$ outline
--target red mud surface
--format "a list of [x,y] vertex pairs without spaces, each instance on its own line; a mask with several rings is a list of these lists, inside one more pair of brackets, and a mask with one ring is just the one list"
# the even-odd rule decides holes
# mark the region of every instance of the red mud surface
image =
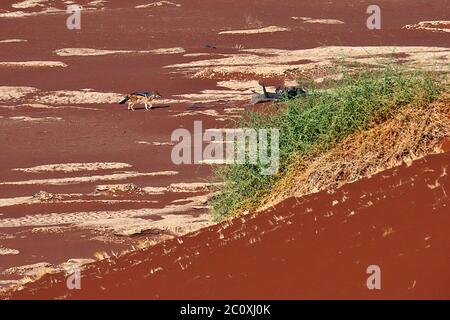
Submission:
[[[0,86],[29,86],[44,91],[92,89],[96,92],[128,93],[134,91],[157,89],[166,99],[176,99],[175,95],[218,89],[217,82],[231,77],[208,79],[191,78],[164,66],[204,59],[180,54],[123,54],[99,56],[57,56],[53,50],[65,48],[87,48],[119,50],[151,50],[161,48],[183,47],[186,54],[209,53],[211,58],[238,52],[238,47],[255,48],[300,49],[328,46],[430,46],[449,47],[448,35],[420,30],[403,30],[402,26],[428,20],[445,20],[450,1],[377,1],[383,11],[383,30],[371,31],[366,28],[366,8],[372,1],[299,1],[245,0],[235,1],[179,0],[180,7],[169,5],[144,9],[133,8],[153,1],[107,1],[104,8],[82,13],[82,30],[66,30],[66,13],[36,15],[19,18],[0,18],[0,40],[23,39],[28,42],[0,43],[0,62],[35,61],[62,61],[67,68],[33,68],[0,66]],[[162,246],[135,254],[137,260],[148,261],[137,266],[136,278],[132,279],[118,271],[117,284],[128,288],[125,297],[233,297],[375,297],[449,297],[448,277],[443,271],[448,265],[448,237],[444,236],[446,200],[439,194],[444,188],[431,189],[405,186],[392,190],[401,193],[375,207],[364,209],[373,213],[353,217],[351,224],[343,225],[346,207],[334,206],[336,215],[316,225],[317,230],[330,227],[322,239],[313,238],[313,215],[288,217],[296,222],[269,233],[271,212],[252,220],[248,226],[238,223],[228,228],[221,242],[217,238],[218,225],[198,235],[184,238],[185,243],[170,242],[164,245],[176,249],[177,254],[161,255]],[[132,113],[116,103],[63,104],[57,109],[42,109],[22,106],[32,100],[0,101],[0,182],[6,182],[112,174],[127,171],[142,173],[176,171],[176,175],[143,176],[118,180],[61,185],[35,184],[0,184],[0,199],[32,196],[41,190],[56,194],[81,194],[75,203],[35,203],[0,207],[0,247],[15,249],[20,254],[0,256],[0,272],[11,267],[46,262],[57,265],[73,258],[92,258],[96,251],[121,252],[142,241],[155,238],[153,234],[139,234],[132,237],[117,236],[101,230],[79,228],[76,224],[63,224],[63,232],[36,232],[35,225],[9,227],[2,225],[6,220],[27,217],[28,221],[39,215],[126,210],[168,207],[178,200],[199,195],[205,192],[149,194],[92,195],[97,185],[133,183],[142,187],[165,187],[178,182],[207,182],[212,171],[208,165],[174,165],[170,157],[172,146],[144,144],[138,142],[169,142],[174,129],[182,127],[192,130],[194,120],[202,120],[204,129],[231,126],[235,118],[225,115],[224,108],[248,106],[245,102],[179,103],[164,104],[148,113],[143,108]],[[79,162],[123,162],[132,166],[122,170],[28,173],[12,170],[50,164]],[[383,279],[386,290],[379,293],[367,293],[363,287],[364,269],[370,263],[386,266]],[[399,171],[421,179],[436,179],[448,159],[448,154],[429,158],[435,172],[427,172],[428,161]],[[110,289],[104,293],[93,278],[87,277],[80,297],[93,297],[97,294],[107,297],[119,297],[126,293],[114,288],[114,277],[104,275],[102,286]],[[287,27],[291,31],[251,35],[218,35],[219,31],[257,28],[271,25]],[[176,258],[195,251],[196,245],[204,253],[194,260],[190,271],[179,272],[173,265]],[[343,25],[301,24],[291,16],[343,20]],[[262,235],[258,226],[273,238],[248,247],[249,238],[233,239],[241,228],[256,239]],[[147,291],[147,282],[142,281],[150,265],[165,265],[164,273],[149,278],[148,282],[155,290]],[[21,297],[53,297],[66,294],[56,287],[38,294],[34,291]],[[314,201],[315,195],[309,200],[316,208],[318,218],[330,209],[324,201]],[[186,111],[217,109],[218,117],[198,113],[179,117],[173,116]],[[10,119],[18,116],[37,118],[58,117],[59,121],[29,122]],[[10,6],[18,1],[7,0],[0,3],[0,13],[19,10]],[[117,262],[119,269],[128,268],[135,256],[131,255]],[[293,203],[291,199],[276,210],[287,217]],[[383,227],[392,227],[395,232],[385,239],[378,237]],[[347,187],[355,202],[361,190],[356,185]],[[191,209],[173,214],[190,214],[195,217],[207,209]],[[296,237],[296,232],[305,232],[304,239],[289,244],[289,237]],[[390,192],[372,182],[370,186],[390,198]],[[431,233],[432,248],[424,250],[427,243],[422,239]],[[51,1],[53,7],[65,9],[61,1]],[[144,219],[157,220],[162,217],[148,214]],[[243,261],[226,267],[222,261]],[[20,10],[28,13],[38,11],[39,7]],[[304,206],[293,208],[291,213],[302,212]],[[248,283],[234,291],[233,284]],[[283,78],[273,77],[270,82],[282,82]],[[107,268],[107,262],[99,262],[99,268]],[[420,270],[436,269],[431,275]],[[359,242],[357,232],[366,233]],[[217,244],[210,247],[205,245],[209,240]],[[297,272],[293,279],[288,269]],[[408,292],[415,279],[418,284]],[[154,254],[156,263],[148,262]],[[343,286],[329,286],[330,281]],[[332,229],[330,223],[334,220],[338,221]],[[388,183],[379,177],[377,183]],[[414,235],[417,243],[410,245]],[[256,264],[266,258],[263,266]],[[297,63],[309,63],[301,58]],[[41,227],[56,227],[48,224]]]
[[[332,193],[323,192],[301,198],[290,198],[269,211],[219,224],[199,232],[168,241],[146,250],[132,253],[112,261],[103,260],[82,271],[81,290],[68,291],[64,275],[45,276],[21,292],[14,293],[8,298],[58,298],[89,299],[98,298],[181,299],[294,299],[332,298],[375,299],[389,298],[412,299],[450,299],[450,240],[448,236],[450,221],[450,178],[449,173],[450,153],[429,156],[410,165],[388,170],[368,179],[349,184]],[[381,270],[381,290],[369,290],[366,286],[366,268],[371,265],[378,265]]]

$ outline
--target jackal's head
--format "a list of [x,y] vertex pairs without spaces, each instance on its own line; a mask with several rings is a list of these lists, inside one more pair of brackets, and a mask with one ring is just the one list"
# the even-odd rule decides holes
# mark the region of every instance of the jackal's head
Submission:
[[153,97],[156,98],[162,98],[162,96],[158,93],[160,92],[156,91],[153,93]]

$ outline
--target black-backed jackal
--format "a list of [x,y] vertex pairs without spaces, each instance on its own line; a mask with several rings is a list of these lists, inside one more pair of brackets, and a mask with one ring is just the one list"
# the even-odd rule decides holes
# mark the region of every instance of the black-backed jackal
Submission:
[[148,110],[152,108],[152,106],[151,101],[157,98],[161,98],[162,96],[156,91],[154,92],[135,92],[128,95],[120,102],[118,103],[122,104],[126,103],[128,100],[128,110],[135,110],[134,107],[137,103],[142,103],[145,105],[145,109]]

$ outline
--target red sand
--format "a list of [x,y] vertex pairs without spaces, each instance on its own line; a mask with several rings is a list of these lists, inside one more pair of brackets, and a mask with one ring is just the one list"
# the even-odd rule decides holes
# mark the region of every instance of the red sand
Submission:
[[[103,49],[150,50],[159,48],[184,47],[187,53],[212,53],[217,54],[238,52],[234,47],[291,49],[312,48],[323,45],[450,46],[446,34],[400,29],[404,25],[426,20],[445,20],[446,13],[441,2],[415,1],[377,1],[383,10],[382,31],[368,31],[365,24],[367,7],[372,1],[281,1],[234,1],[180,0],[181,7],[165,6],[152,9],[138,10],[133,7],[152,1],[133,0],[125,2],[107,2],[105,10],[82,13],[82,30],[70,31],[65,28],[67,14],[41,15],[23,18],[0,18],[0,39],[24,39],[28,42],[0,43],[0,61],[52,60],[65,62],[69,67],[35,69],[0,67],[0,86],[32,86],[45,91],[91,88],[95,91],[125,93],[132,91],[157,89],[167,99],[176,94],[195,93],[207,89],[217,89],[215,79],[192,79],[174,74],[163,66],[192,61],[181,54],[163,55],[140,54],[81,57],[59,57],[53,51],[57,49],[74,47]],[[112,104],[81,104],[82,110],[66,109],[0,108],[0,174],[1,182],[101,174],[111,174],[112,170],[98,172],[25,174],[11,169],[54,163],[112,161],[132,164],[132,171],[149,172],[172,170],[180,172],[173,176],[140,177],[106,183],[134,183],[140,186],[165,186],[175,182],[206,181],[210,174],[209,166],[175,166],[170,159],[171,146],[138,145],[137,141],[169,141],[171,132],[181,126],[192,128],[193,120],[202,120],[204,128],[231,126],[232,119],[222,120],[201,114],[194,117],[167,117],[188,110],[186,104],[176,104],[146,112],[142,110],[127,113],[126,107]],[[0,228],[0,236],[14,236],[13,240],[0,237],[2,246],[19,250],[21,254],[0,256],[0,272],[9,267],[46,261],[57,265],[71,258],[91,258],[96,251],[121,251],[151,236],[113,237],[113,241],[100,241],[98,237],[105,235],[100,231],[69,228],[62,234],[33,233],[30,227],[18,228]],[[103,204],[88,202],[81,204],[42,204],[20,205],[0,208],[0,220],[39,214],[164,207],[174,201],[194,194],[166,194],[162,195],[110,197],[106,195],[96,199],[150,200],[158,203],[125,203]],[[56,193],[92,193],[98,183],[84,183],[62,186],[32,185],[0,185],[0,198],[31,196],[41,190]],[[162,277],[154,283],[162,288],[151,293],[140,291],[137,295],[168,297],[177,293],[181,297],[237,297],[235,292],[207,291],[209,280],[198,281],[198,291],[163,291],[166,278]],[[304,282],[311,297],[345,296],[356,292],[344,286],[341,291],[328,290],[326,280],[316,284],[306,270],[289,284]],[[219,31],[256,28],[261,24],[288,27],[292,31],[255,35],[218,35]],[[244,263],[231,273],[236,280],[248,279],[249,283],[263,285],[257,267],[252,271],[250,262]],[[308,25],[292,20],[291,16],[338,19],[346,22],[342,25]],[[61,117],[62,121],[43,123],[20,122],[7,119],[14,116],[45,117]],[[205,256],[205,260],[198,267],[202,277],[215,270],[219,273],[222,263],[214,264]],[[247,106],[241,102],[206,104],[207,109],[217,109],[221,115],[224,107]],[[280,288],[274,291],[274,297],[307,297],[298,292]],[[7,0],[0,3],[0,12],[13,10],[10,5],[17,1]],[[290,250],[282,251],[274,245],[268,249],[285,256],[287,262]],[[0,102],[0,107],[20,106],[24,101]],[[241,287],[241,296],[250,296],[251,287]],[[406,205],[415,198],[407,196],[398,206]],[[328,249],[316,243],[322,254],[329,255]],[[253,297],[265,296],[268,291],[258,290]],[[85,296],[93,297],[96,290],[86,290]],[[320,259],[311,252],[304,254],[310,259]],[[384,280],[387,287],[390,271],[386,269]],[[204,48],[205,44],[216,45],[216,49]],[[200,237],[207,238],[212,234],[208,230]],[[334,245],[345,247],[345,243],[334,241]],[[55,1],[57,7],[64,9],[62,2]],[[362,223],[353,228],[370,228]],[[377,251],[369,249],[367,253],[375,256]],[[302,243],[306,246],[314,246],[305,239]],[[250,254],[258,258],[258,248]],[[193,215],[206,210],[192,210]],[[253,274],[238,271],[241,267]],[[111,290],[110,297],[116,297],[117,293]],[[417,288],[427,284],[418,281]],[[288,273],[281,269],[280,273],[288,277]],[[22,11],[32,12],[38,9],[33,8]],[[242,251],[241,245],[232,250]],[[446,291],[435,294],[442,297]],[[443,245],[445,239],[435,245]],[[187,285],[184,290],[193,290]]]
[[[267,212],[235,219],[230,223],[222,223],[195,234],[191,234],[115,260],[98,262],[82,272],[81,290],[67,290],[64,275],[45,276],[37,282],[28,286],[24,291],[14,293],[8,298],[52,298],[91,299],[95,298],[182,299],[311,299],[315,298],[390,299],[450,299],[450,241],[448,236],[450,221],[449,201],[450,185],[449,167],[450,153],[430,156],[415,162],[409,167],[404,166],[381,173],[371,178],[347,185],[332,194],[323,192],[300,199],[289,199]],[[368,290],[366,286],[366,270],[369,265],[378,265],[381,269],[381,290]]]

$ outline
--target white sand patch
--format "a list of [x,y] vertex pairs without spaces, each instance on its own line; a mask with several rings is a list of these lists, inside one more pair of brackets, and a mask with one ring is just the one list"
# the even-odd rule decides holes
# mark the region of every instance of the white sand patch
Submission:
[[[218,117],[219,115],[220,114],[216,111],[218,110],[211,109],[207,110],[191,111],[181,112],[176,114],[169,117],[181,117],[192,116],[205,115],[214,117]],[[214,100],[209,100],[212,101],[216,101]]]
[[44,202],[53,200],[57,200],[62,198],[62,195],[58,194],[54,194],[41,190],[32,197],[33,200],[41,201]]
[[15,101],[25,97],[26,96],[30,94],[34,93],[39,89],[32,87],[22,87],[4,86],[0,86],[0,101]]
[[[167,191],[167,187],[155,187],[151,186],[143,187],[139,187],[134,184],[113,184],[111,185],[100,185],[96,186],[95,192],[101,194],[112,194],[120,192],[124,193],[145,194],[154,195],[158,195],[163,194]],[[133,199],[132,202],[136,202]],[[118,201],[123,201],[122,199]]]
[[171,192],[182,193],[202,192],[207,191],[212,187],[221,185],[223,184],[217,183],[211,183],[195,182],[192,182],[188,183],[173,183],[169,185],[167,189]]
[[0,62],[0,67],[9,67],[14,68],[12,67],[29,68],[56,68],[58,67],[63,68],[68,66],[64,63],[59,61],[24,61],[22,62]]
[[[225,140],[223,141],[211,141],[207,143],[211,145],[217,144],[221,144],[219,145],[226,144],[232,144],[236,142],[232,140]],[[202,161],[201,163],[203,163]]]
[[160,105],[177,104],[189,102],[189,100],[183,99],[159,99],[154,101],[153,105]]
[[[190,62],[166,66],[168,68],[176,68],[185,73],[191,74],[195,77],[210,78],[215,75],[240,74],[245,74],[262,76],[279,75],[284,75],[287,70],[307,71],[320,67],[328,67],[342,60],[350,62],[370,62],[377,66],[382,60],[378,55],[406,54],[407,58],[402,60],[406,63],[415,67],[433,68],[433,70],[449,70],[450,49],[442,47],[396,47],[392,46],[372,47],[346,47],[333,46],[310,49],[293,50],[271,49],[252,49],[242,50],[242,54],[231,54],[224,57]],[[310,63],[297,63],[306,60],[313,61]]]
[[449,19],[444,21],[422,21],[416,24],[409,25],[405,25],[402,29],[415,30],[424,30],[436,32],[450,32],[450,23]]
[[38,263],[9,268],[2,272],[2,274],[7,275],[15,275],[28,276],[33,277],[40,273],[40,270],[44,269],[49,268],[53,265],[47,262],[40,262]]
[[[25,98],[21,106],[28,106],[33,108],[54,109],[71,109],[86,110],[103,111],[103,109],[96,108],[80,107],[72,106],[79,104],[117,104],[124,98],[125,94],[108,92],[98,92],[84,89],[82,90],[63,90],[46,92],[30,87],[14,87],[0,86],[0,102],[9,102]],[[188,102],[188,100],[174,99],[160,99],[155,102],[155,104],[171,104]],[[34,95],[27,102],[26,96],[34,92]],[[15,106],[11,106],[11,108],[15,108]]]
[[304,21],[305,23],[318,24],[332,24],[330,25],[344,24],[344,22],[339,20],[333,19],[312,19]]
[[46,1],[48,0],[26,0],[16,3],[12,4],[13,9],[14,8],[21,9],[37,7],[44,7],[44,3],[48,2]]
[[20,253],[18,250],[8,248],[0,247],[0,256],[5,255],[16,255]]
[[95,193],[102,193],[113,194],[119,192],[139,194],[162,194],[166,192],[168,188],[162,187],[145,187],[141,188],[134,184],[113,184],[111,185],[100,185],[96,186]]
[[328,76],[316,78],[313,80],[317,83],[321,83],[328,80],[340,80],[342,79],[344,75],[341,73],[337,74],[329,75]]
[[[242,100],[242,95],[245,94],[250,95],[252,92],[243,92],[239,90],[211,90],[207,89],[202,91],[198,93],[175,95],[175,97],[178,97],[184,100],[206,103],[211,102],[222,101],[220,100],[227,101],[235,101]],[[217,113],[213,114],[211,111],[196,111],[196,112],[205,114],[204,112],[211,113],[208,115],[217,115]],[[179,116],[193,114],[194,112],[189,111],[178,115]]]
[[216,86],[227,88],[233,90],[246,91],[247,93],[251,93],[253,89],[254,90],[259,90],[262,88],[261,87],[256,80],[244,81],[233,80],[230,80],[226,81],[219,81]]
[[0,228],[29,227],[49,226],[73,224],[77,225],[92,224],[96,221],[110,219],[144,217],[154,215],[169,215],[192,210],[195,205],[204,204],[205,196],[195,197],[190,199],[189,203],[178,205],[171,205],[161,208],[151,209],[153,208],[106,211],[73,212],[67,213],[58,213],[40,214],[28,215],[17,218],[10,218],[0,219]]
[[144,193],[151,194],[164,194],[167,190],[167,188],[165,187],[155,187],[150,186],[146,187],[142,187],[141,189]]
[[316,19],[308,17],[299,17],[293,16],[295,17],[290,17],[294,20],[300,20],[304,22],[304,23],[319,24],[332,24],[330,25],[344,24],[344,22],[340,20],[334,19]]
[[61,178],[49,179],[42,179],[19,181],[12,181],[0,182],[0,185],[66,185],[82,183],[89,183],[101,181],[108,181],[123,180],[137,177],[154,176],[169,176],[179,174],[175,171],[163,171],[161,172],[152,172],[148,173],[130,172],[118,173],[107,175],[84,176],[78,177]]
[[212,55],[209,53],[189,53],[187,54],[182,55],[185,57],[195,57],[208,56]]
[[162,48],[150,50],[149,49],[148,53],[155,54],[180,54],[185,52],[185,49],[180,47],[176,47],[172,48]]
[[195,208],[202,205],[206,205],[212,198],[213,197],[219,194],[218,190],[215,192],[206,194],[198,196],[191,196],[189,197],[176,199],[171,202],[172,204],[179,203],[184,203],[189,202],[193,204],[194,204],[193,208]]
[[278,65],[261,65],[256,69],[252,67],[246,66],[242,66],[239,68],[225,66],[217,67],[213,67],[200,70],[193,75],[194,78],[213,78],[217,76],[222,77],[231,74],[242,74],[254,77],[255,76],[277,76],[284,75],[287,70],[296,70],[300,68],[305,65],[298,65],[280,64]]
[[220,165],[229,164],[233,164],[234,162],[234,160],[220,159],[204,159],[199,161],[199,164],[214,165]]
[[57,226],[53,227],[51,226],[49,227],[40,227],[32,228],[31,231],[33,233],[41,233],[56,234],[60,234],[64,232],[68,228],[66,227]]
[[[30,205],[44,203],[63,204],[86,203],[116,204],[129,203],[158,203],[158,201],[150,200],[126,200],[122,199],[118,200],[92,199],[86,200],[82,199],[64,200],[63,197],[72,197],[76,194],[71,195],[57,194],[53,198],[47,199],[41,199],[35,196],[31,197],[20,197],[12,198],[0,199],[0,207],[8,207],[20,205]],[[149,187],[140,189],[142,194],[163,194],[166,188],[159,188],[160,192],[155,191],[158,188]]]
[[[240,100],[244,98],[247,98],[256,91],[257,92],[262,92],[261,86],[259,85],[258,81],[254,80],[247,81],[231,80],[226,81],[219,81],[217,84],[218,86],[230,89],[229,93],[235,95],[237,98],[232,100]],[[242,108],[228,108],[224,109],[225,113],[233,113],[237,111],[241,111],[245,109]],[[271,91],[275,91],[276,88],[272,86],[266,86],[267,90]]]
[[142,144],[156,146],[172,146],[175,144],[172,142],[158,142],[150,141],[152,142],[146,141],[137,141],[138,144]]
[[0,13],[0,18],[22,18],[41,15],[50,14],[66,13],[66,11],[57,8],[49,7],[37,12],[25,12],[21,11],[5,12]]
[[222,133],[224,134],[229,133],[236,133],[236,129],[232,128],[210,128],[212,129],[207,129],[206,132],[215,133]]
[[122,199],[112,200],[96,199],[86,200],[80,199],[76,199],[74,200],[73,200],[52,201],[52,203],[64,204],[85,203],[90,203],[111,204],[117,204],[130,203],[137,204],[135,203],[142,204],[154,204],[159,203],[158,201],[154,200],[126,200]]
[[260,28],[254,29],[232,30],[219,32],[219,35],[228,34],[254,34],[269,33],[280,32],[291,31],[289,30],[291,29],[282,27],[274,26],[269,26],[267,27]]
[[58,269],[68,272],[69,274],[73,273],[74,268],[79,268],[87,264],[92,263],[96,261],[95,259],[83,258],[72,258],[67,261],[59,265],[58,264]]
[[30,203],[28,202],[33,198],[31,197],[16,197],[14,198],[10,198],[0,199],[0,207],[5,207],[18,205]]
[[245,109],[245,108],[225,108],[223,111],[226,113],[241,113],[246,110]]
[[20,280],[0,280],[0,292],[4,292],[8,291],[1,287],[2,286],[12,287],[18,285],[22,283]]
[[15,43],[26,42],[29,40],[21,39],[6,39],[4,40],[0,40],[0,43]]
[[55,50],[55,53],[59,56],[98,56],[120,54],[177,54],[184,53],[186,49],[179,47],[172,48],[160,48],[149,50],[107,50],[103,49],[83,48],[67,48]]
[[59,56],[98,56],[116,54],[136,53],[140,51],[126,50],[104,50],[100,49],[82,48],[63,48],[65,49],[60,49],[53,51]]
[[1,273],[4,276],[8,276],[21,277],[21,279],[5,280],[0,281],[0,285],[8,286],[2,291],[16,290],[20,290],[26,284],[37,280],[41,278],[47,274],[52,274],[60,272],[66,272],[66,275],[73,274],[74,268],[82,269],[85,264],[91,263],[96,260],[90,259],[82,259],[71,259],[59,265],[53,265],[47,262],[43,262],[27,265],[9,268]]
[[79,227],[86,228],[92,228],[98,230],[108,231],[120,236],[128,236],[150,232],[157,234],[164,232],[168,232],[178,236],[186,234],[190,232],[196,231],[202,228],[212,225],[213,223],[209,214],[203,214],[197,217],[189,215],[163,215],[161,220],[152,221],[140,218],[123,218],[99,220],[80,224]]
[[151,3],[136,6],[134,7],[139,9],[153,7],[158,7],[166,5],[170,6],[181,7],[181,4],[175,3],[168,1],[166,1],[162,0],[164,1],[159,1]]
[[59,121],[64,120],[60,117],[37,117],[19,116],[15,116],[13,117],[8,117],[8,119],[17,121],[30,122],[48,122]]
[[74,91],[76,90],[69,91],[65,91],[61,90],[59,91],[47,92],[40,96],[36,97],[36,102],[43,104],[59,105],[82,104],[116,104],[122,99],[124,95],[116,93],[98,92]]
[[106,162],[95,162],[93,163],[70,163],[54,164],[42,165],[29,168],[16,168],[11,170],[16,171],[20,171],[30,173],[55,172],[66,172],[91,171],[104,170],[121,169],[133,167],[131,165],[126,163]]
[[18,18],[25,17],[30,15],[32,14],[26,14],[25,12],[21,11],[16,11],[14,12],[1,12],[0,14],[0,18]]
[[287,79],[284,81],[284,85],[287,86],[296,86],[298,85],[298,81],[295,79]]
[[38,279],[47,274],[51,274],[59,272],[67,272],[67,274],[72,274],[75,267],[76,268],[80,269],[86,264],[94,262],[96,260],[90,259],[81,258],[75,259],[73,258],[59,265],[53,265],[47,262],[41,262],[33,264],[14,267],[7,269],[1,273],[2,275],[17,276],[22,276],[23,278],[19,280],[13,280],[13,285],[18,286],[23,285],[29,282],[34,281]]
[[86,107],[66,106],[51,106],[43,104],[34,103],[30,103],[28,104],[24,104],[17,106],[12,106],[12,108],[23,107],[28,107],[38,109],[56,109],[54,110],[61,109],[65,109],[82,110],[101,111],[103,109]]
[[[8,11],[0,13],[0,18],[22,18],[34,16],[53,14],[67,14],[65,8],[61,9],[47,6],[47,4],[44,5],[44,2],[50,2],[47,0],[26,0],[14,4],[11,6],[15,9],[21,9],[40,8],[40,11],[30,12],[25,12],[20,10],[14,11]],[[82,6],[84,11],[91,11],[101,9],[103,9],[104,5],[107,2],[103,0],[93,0]],[[75,3],[72,1],[65,1],[64,3],[67,5]]]

